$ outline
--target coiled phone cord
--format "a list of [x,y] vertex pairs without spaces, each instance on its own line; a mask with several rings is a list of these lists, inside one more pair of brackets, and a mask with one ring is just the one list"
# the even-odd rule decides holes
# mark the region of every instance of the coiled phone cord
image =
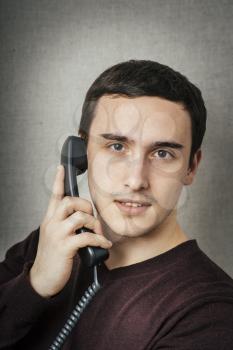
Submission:
[[56,350],[61,349],[64,343],[78,321],[81,315],[81,314],[96,294],[101,287],[98,281],[97,274],[97,265],[95,265],[94,268],[94,282],[88,288],[77,304],[74,308],[63,327],[49,348],[49,350]]

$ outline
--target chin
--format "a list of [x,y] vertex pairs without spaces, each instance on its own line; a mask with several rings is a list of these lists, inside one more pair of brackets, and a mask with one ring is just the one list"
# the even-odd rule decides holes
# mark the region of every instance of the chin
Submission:
[[109,203],[103,208],[100,206],[95,205],[97,212],[97,216],[101,224],[105,237],[113,242],[117,242],[125,239],[126,238],[133,238],[140,237],[145,235],[154,234],[158,228],[168,217],[172,210],[163,210],[160,206],[156,205],[151,207],[148,212],[142,215],[133,216],[129,216],[121,214],[116,208],[115,203]]
[[160,224],[153,221],[153,223],[149,226],[148,227],[148,222],[147,220],[147,225],[145,227],[141,227],[135,222],[128,218],[128,220],[125,219],[108,222],[109,221],[108,219],[101,216],[99,216],[99,219],[101,223],[105,237],[110,240],[114,243],[120,242],[126,240],[124,239],[142,237],[150,234],[153,233]]

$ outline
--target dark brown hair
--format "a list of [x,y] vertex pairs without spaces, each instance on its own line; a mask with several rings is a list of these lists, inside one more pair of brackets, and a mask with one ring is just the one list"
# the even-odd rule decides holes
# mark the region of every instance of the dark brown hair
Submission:
[[143,96],[157,96],[172,101],[182,103],[185,109],[188,111],[191,118],[192,132],[192,144],[189,162],[190,167],[192,164],[193,158],[196,152],[200,147],[205,133],[207,113],[201,91],[182,74],[165,65],[153,61],[145,60],[131,60],[114,65],[106,70],[96,79],[87,92],[83,105],[81,118],[78,133],[82,137],[88,142],[88,136],[91,124],[94,116],[95,108],[100,97],[104,95],[110,95],[115,94],[127,96],[133,98]]

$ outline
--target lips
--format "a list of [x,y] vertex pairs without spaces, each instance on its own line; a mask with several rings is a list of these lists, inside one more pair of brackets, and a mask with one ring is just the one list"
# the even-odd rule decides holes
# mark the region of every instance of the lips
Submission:
[[149,206],[152,205],[148,202],[140,200],[135,199],[135,200],[124,198],[125,199],[121,198],[123,199],[118,199],[115,201],[123,204],[128,204],[129,206],[132,205],[145,206]]
[[120,203],[126,205],[124,206],[133,207],[140,207],[144,205],[140,203],[130,202],[118,202]]
[[117,200],[115,202],[120,211],[126,214],[132,215],[136,215],[141,214],[147,210],[150,205],[151,204],[149,204],[145,202],[136,202],[127,200],[121,201]]

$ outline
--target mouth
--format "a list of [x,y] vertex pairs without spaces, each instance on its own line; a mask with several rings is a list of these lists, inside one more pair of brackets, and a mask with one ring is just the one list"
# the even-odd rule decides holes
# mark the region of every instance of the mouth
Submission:
[[116,200],[114,201],[121,212],[132,215],[136,215],[144,213],[151,205],[152,204],[147,203],[128,201],[120,201]]

